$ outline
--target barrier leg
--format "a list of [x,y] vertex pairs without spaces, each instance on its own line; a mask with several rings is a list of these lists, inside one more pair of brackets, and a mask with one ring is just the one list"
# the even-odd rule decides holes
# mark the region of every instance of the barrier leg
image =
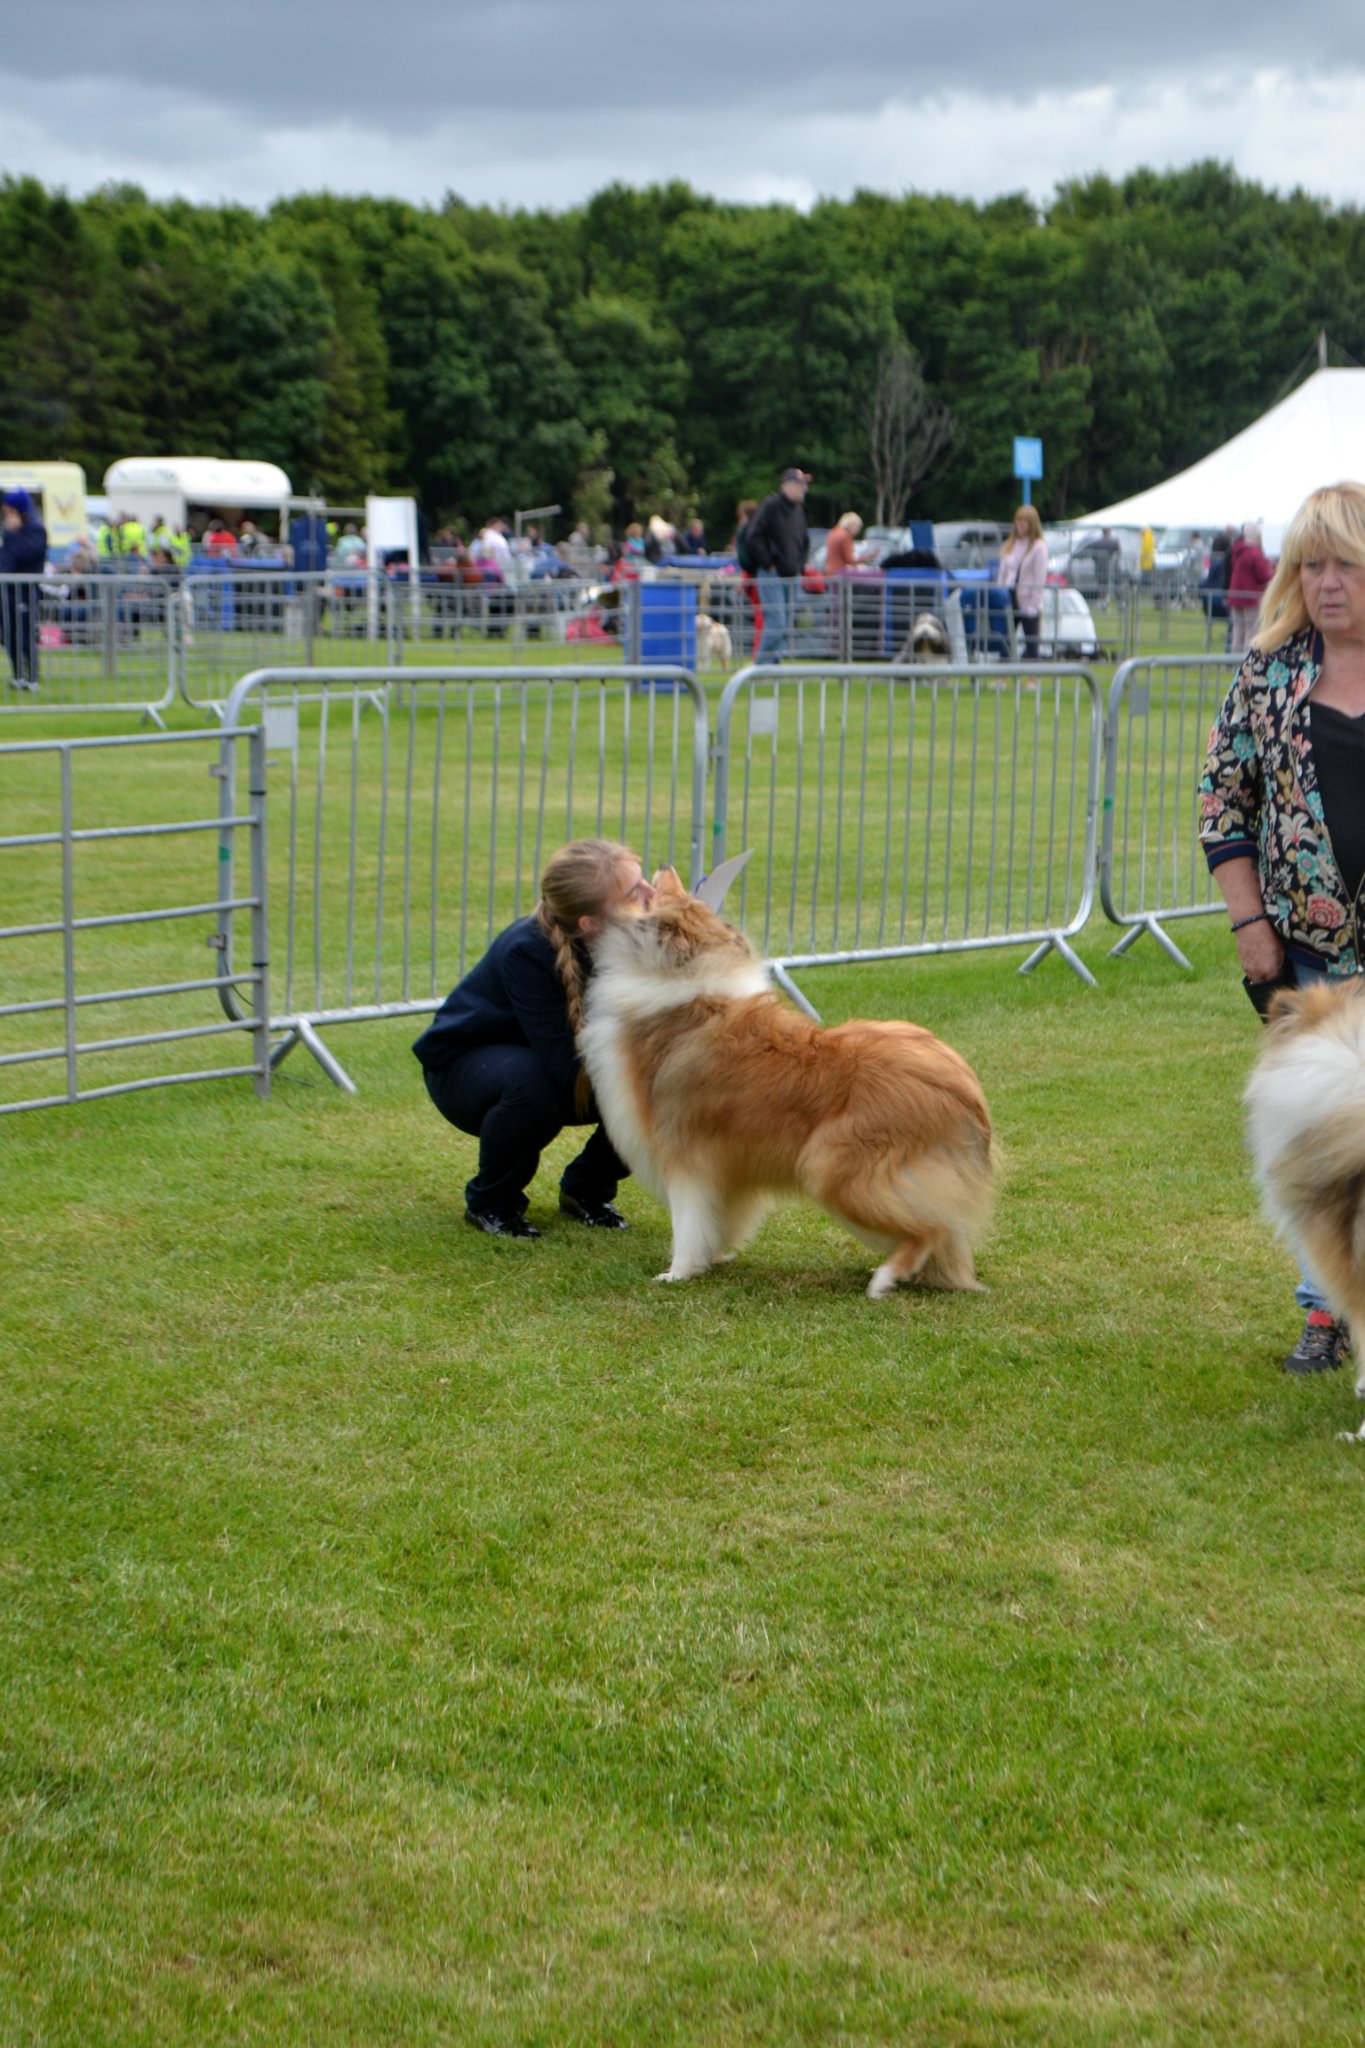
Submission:
[[298,1018],[290,1028],[298,1040],[311,1054],[331,1080],[346,1093],[354,1094],[358,1092],[355,1084],[340,1063],[320,1038],[307,1018]]
[[815,1023],[820,1024],[822,1020],[818,1012],[795,984],[787,970],[780,965],[773,963],[772,968],[773,976],[777,983],[790,997]]
[[1124,935],[1110,950],[1110,957],[1118,957],[1126,953],[1144,933],[1149,933],[1175,963],[1182,968],[1192,972],[1192,964],[1153,916],[1145,915],[1133,923]]
[[269,1062],[272,1072],[278,1069],[291,1052],[302,1042],[297,1030],[291,1028],[286,1035],[272,1046],[269,1057]]
[[1028,974],[1051,951],[1055,949],[1064,961],[1081,980],[1091,987],[1099,987],[1096,979],[1064,937],[1059,933],[1052,933],[1039,945],[1017,971],[1021,974]]

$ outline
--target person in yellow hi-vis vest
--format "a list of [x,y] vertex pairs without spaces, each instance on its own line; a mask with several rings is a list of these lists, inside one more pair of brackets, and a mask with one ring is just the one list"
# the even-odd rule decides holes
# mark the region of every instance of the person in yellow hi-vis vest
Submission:
[[182,525],[172,534],[169,544],[169,552],[177,567],[182,570],[188,570],[191,565],[193,557],[193,541],[188,531]]
[[125,516],[121,522],[119,534],[119,553],[125,557],[145,557],[147,553],[147,535],[142,522],[131,516]]
[[1140,541],[1139,566],[1140,572],[1144,575],[1152,573],[1156,566],[1156,547],[1154,534],[1151,526],[1144,526],[1141,532]]
[[119,520],[115,515],[99,527],[96,537],[96,551],[101,564],[111,563],[119,551]]

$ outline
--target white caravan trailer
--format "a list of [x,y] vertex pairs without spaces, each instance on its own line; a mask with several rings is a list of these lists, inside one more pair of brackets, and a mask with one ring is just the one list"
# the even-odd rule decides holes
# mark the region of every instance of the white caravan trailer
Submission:
[[130,513],[150,529],[162,517],[179,528],[192,519],[200,526],[216,516],[235,526],[243,515],[273,515],[272,526],[276,532],[287,516],[292,484],[284,471],[272,463],[205,457],[171,456],[120,458],[105,471],[104,491],[115,514]]

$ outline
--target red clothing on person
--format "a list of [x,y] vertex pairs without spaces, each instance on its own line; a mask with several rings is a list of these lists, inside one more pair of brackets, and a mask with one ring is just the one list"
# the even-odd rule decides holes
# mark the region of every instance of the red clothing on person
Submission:
[[1261,594],[1273,578],[1275,566],[1257,543],[1238,538],[1231,547],[1227,602],[1230,608],[1241,610],[1254,608],[1259,605]]

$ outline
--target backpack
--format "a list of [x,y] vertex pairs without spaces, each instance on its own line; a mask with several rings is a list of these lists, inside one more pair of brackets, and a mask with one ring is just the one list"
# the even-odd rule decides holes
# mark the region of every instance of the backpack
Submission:
[[734,543],[734,551],[739,568],[746,574],[754,574],[757,568],[749,542],[750,520],[745,520],[737,530]]

